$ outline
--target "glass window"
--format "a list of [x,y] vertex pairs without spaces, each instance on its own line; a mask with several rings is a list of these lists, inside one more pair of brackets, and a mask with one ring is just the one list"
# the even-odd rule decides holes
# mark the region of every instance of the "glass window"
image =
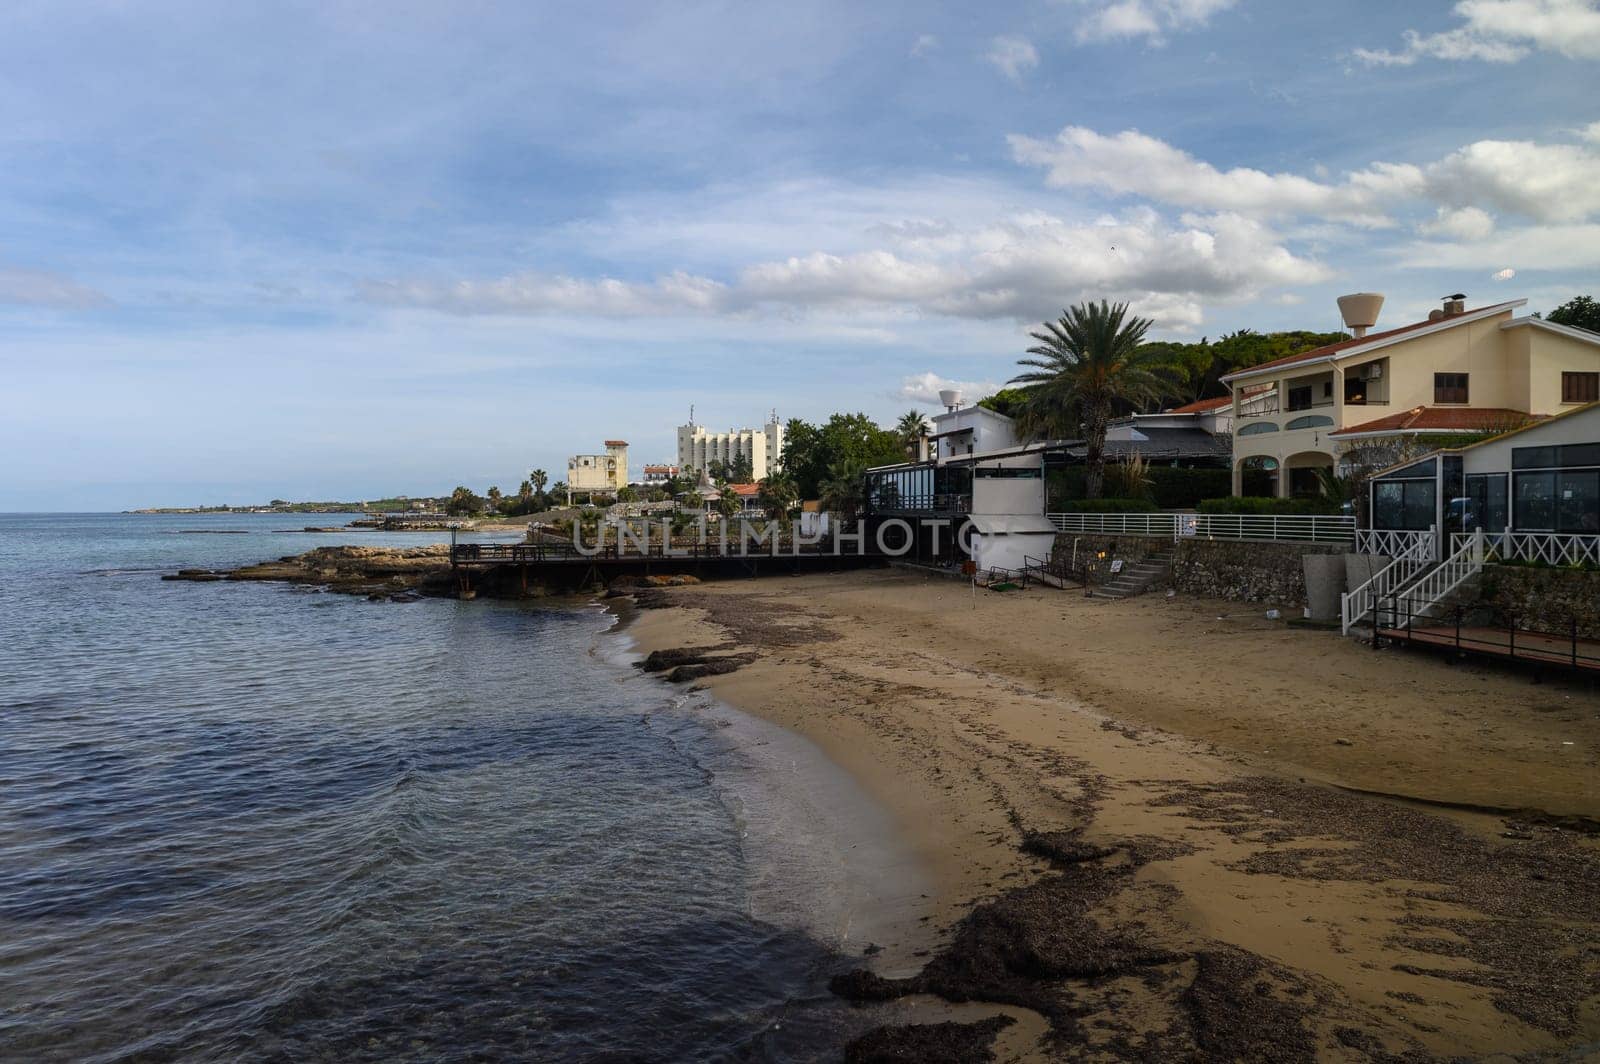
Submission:
[[1430,481],[1404,481],[1405,494],[1403,514],[1403,527],[1416,530],[1427,529],[1436,522],[1436,495],[1435,484]]
[[1323,415],[1308,415],[1291,420],[1285,427],[1287,431],[1324,426],[1330,426],[1334,423],[1331,418]]
[[1552,472],[1520,473],[1515,475],[1515,496],[1514,519],[1516,529],[1522,531],[1553,531],[1555,527],[1555,490],[1556,474]]
[[1463,530],[1470,531],[1481,527],[1485,532],[1496,533],[1505,531],[1507,516],[1507,493],[1506,476],[1502,474],[1472,475],[1466,478],[1468,506],[1463,523]]
[[1426,530],[1434,524],[1436,519],[1436,491],[1434,482],[1426,480],[1375,482],[1373,500],[1373,528],[1385,529]]
[[1543,447],[1521,447],[1513,449],[1512,469],[1549,468],[1558,465],[1558,448],[1553,446]]
[[1557,531],[1590,534],[1600,533],[1600,471],[1565,471],[1558,474],[1556,506]]
[[1312,403],[1312,389],[1310,385],[1292,387],[1288,389],[1288,401],[1287,410],[1292,411],[1311,408]]
[[1600,400],[1600,372],[1562,372],[1562,403],[1584,403]]
[[1566,467],[1579,467],[1600,466],[1600,443],[1566,445],[1560,448],[1560,465]]
[[1436,473],[1436,460],[1431,458],[1392,471],[1381,475],[1378,479],[1414,479],[1433,478]]
[[1404,486],[1401,481],[1377,482],[1374,486],[1372,519],[1374,527],[1380,529],[1393,529],[1401,527],[1404,495]]
[[1279,431],[1278,427],[1275,423],[1267,422],[1256,422],[1244,426],[1237,430],[1237,435],[1243,436],[1259,434],[1272,433]]
[[1468,393],[1468,373],[1434,373],[1434,402],[1440,404],[1465,404],[1469,402]]
[[1367,382],[1347,371],[1344,381],[1344,403],[1351,405],[1365,405],[1367,401]]

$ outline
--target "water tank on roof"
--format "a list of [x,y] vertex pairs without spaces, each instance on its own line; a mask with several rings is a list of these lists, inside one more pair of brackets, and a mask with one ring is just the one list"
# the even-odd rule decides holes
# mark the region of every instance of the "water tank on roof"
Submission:
[[1368,329],[1375,325],[1384,302],[1385,297],[1378,293],[1355,293],[1341,296],[1337,300],[1345,326],[1358,338],[1364,336]]
[[960,391],[955,389],[946,389],[939,392],[940,401],[947,411],[955,411],[960,407],[962,399],[962,395]]

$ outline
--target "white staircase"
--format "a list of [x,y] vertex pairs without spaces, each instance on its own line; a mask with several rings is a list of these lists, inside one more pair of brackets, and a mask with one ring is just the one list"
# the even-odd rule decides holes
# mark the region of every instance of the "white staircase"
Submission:
[[1375,605],[1374,627],[1400,628],[1436,615],[1453,592],[1482,571],[1485,554],[1485,538],[1481,528],[1468,536],[1461,537],[1455,550],[1437,566],[1425,573],[1409,585],[1385,598],[1380,598]]
[[1426,569],[1434,561],[1436,554],[1435,528],[1431,527],[1425,534],[1392,543],[1396,552],[1391,562],[1354,590],[1341,594],[1341,633],[1347,636],[1352,628],[1370,615],[1377,604],[1399,591]]

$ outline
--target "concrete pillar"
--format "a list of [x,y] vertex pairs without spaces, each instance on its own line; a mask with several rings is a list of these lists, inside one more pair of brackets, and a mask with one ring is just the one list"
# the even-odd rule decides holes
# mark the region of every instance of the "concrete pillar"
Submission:
[[1278,458],[1278,475],[1276,485],[1276,494],[1278,498],[1286,498],[1290,497],[1289,482],[1289,471],[1286,458]]
[[1231,483],[1231,494],[1236,497],[1242,495],[1242,460],[1237,460],[1232,464]]

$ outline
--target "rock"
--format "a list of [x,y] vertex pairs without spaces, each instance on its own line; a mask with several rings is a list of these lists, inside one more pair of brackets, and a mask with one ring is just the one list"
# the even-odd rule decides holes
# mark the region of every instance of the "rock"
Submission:
[[1335,745],[1345,746],[1347,747],[1355,745],[1353,741],[1347,738],[1340,737],[1334,739]]

